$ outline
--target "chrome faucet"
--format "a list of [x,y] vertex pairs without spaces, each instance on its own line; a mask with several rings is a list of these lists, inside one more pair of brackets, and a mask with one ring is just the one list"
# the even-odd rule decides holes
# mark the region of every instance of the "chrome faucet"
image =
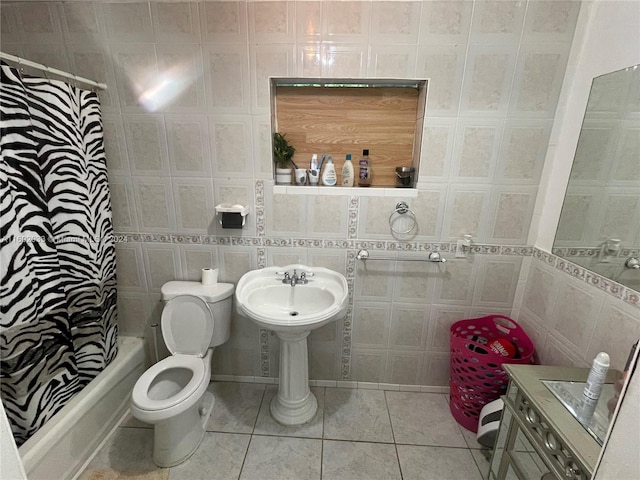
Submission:
[[301,272],[299,277],[296,270],[294,269],[292,274],[288,272],[276,272],[277,275],[284,275],[284,278],[282,279],[282,283],[291,285],[293,287],[298,284],[303,284],[303,285],[308,283],[307,277],[311,277],[315,274],[312,272],[304,272],[306,271]]

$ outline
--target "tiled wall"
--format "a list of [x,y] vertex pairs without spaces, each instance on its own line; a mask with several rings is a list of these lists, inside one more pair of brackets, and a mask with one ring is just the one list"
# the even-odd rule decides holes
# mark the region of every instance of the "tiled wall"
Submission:
[[[529,230],[545,154],[580,4],[572,1],[267,2],[107,2],[2,2],[2,50],[107,83],[110,89],[102,93],[106,144],[116,230],[129,241],[118,244],[119,308],[122,332],[141,335],[160,313],[159,288],[168,279],[197,279],[201,266],[220,267],[222,281],[236,282],[245,271],[267,265],[300,262],[331,267],[346,275],[353,290],[347,319],[314,333],[310,340],[311,378],[433,385],[446,384],[448,372],[448,325],[454,320],[489,312],[510,313],[523,258],[531,242]],[[430,77],[418,194],[403,196],[392,190],[359,195],[274,195],[271,171],[268,76]],[[278,341],[243,318],[234,318],[232,339],[216,352],[214,371],[222,374],[276,376]],[[476,244],[496,244],[495,248],[480,248],[468,259],[450,261],[440,271],[436,265],[390,261],[363,265],[355,260],[356,249],[365,246],[379,253],[405,255],[400,250],[446,249],[463,234],[472,234]],[[408,202],[418,218],[417,235],[397,241],[390,233],[387,220],[398,199]],[[224,202],[247,204],[251,209],[246,228],[235,233],[218,228],[212,206]]]
[[604,351],[610,354],[612,368],[623,369],[632,345],[640,336],[640,295],[637,291],[619,284],[559,257],[536,249],[532,258],[526,260],[528,272],[525,280],[526,284],[521,295],[514,303],[513,318],[517,319],[534,341],[541,363],[552,365],[589,367],[598,352]]

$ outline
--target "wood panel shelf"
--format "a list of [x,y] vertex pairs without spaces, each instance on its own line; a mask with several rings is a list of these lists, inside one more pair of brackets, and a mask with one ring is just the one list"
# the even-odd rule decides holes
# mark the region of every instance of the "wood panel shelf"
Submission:
[[414,166],[418,173],[423,123],[426,103],[427,80],[379,79],[375,80],[351,79],[272,78],[271,82],[272,132],[281,132],[296,150],[293,160],[300,168],[308,168],[312,153],[331,155],[335,164],[339,183],[346,154],[351,154],[357,178],[358,165],[363,149],[368,149],[373,173],[372,186],[383,187],[393,187],[396,182],[395,168],[401,166]]

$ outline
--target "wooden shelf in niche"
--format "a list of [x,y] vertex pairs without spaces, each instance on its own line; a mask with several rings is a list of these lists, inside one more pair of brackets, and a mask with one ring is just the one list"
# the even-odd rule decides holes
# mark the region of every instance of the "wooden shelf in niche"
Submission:
[[335,164],[339,183],[341,179],[341,170],[347,153],[351,153],[357,177],[358,165],[363,149],[369,149],[373,176],[373,187],[394,187],[396,181],[395,168],[399,166],[414,166],[418,174],[423,123],[427,92],[427,80],[378,79],[374,80],[354,79],[334,79],[272,78],[271,82],[272,132],[284,133],[289,142],[296,150],[293,160],[301,168],[308,168],[312,153],[331,155]]

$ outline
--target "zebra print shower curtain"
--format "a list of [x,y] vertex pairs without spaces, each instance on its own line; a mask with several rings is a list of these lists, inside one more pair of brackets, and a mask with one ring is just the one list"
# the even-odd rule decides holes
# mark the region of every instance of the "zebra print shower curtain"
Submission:
[[59,81],[20,75],[17,69],[1,64],[0,107],[1,152],[0,157],[0,263],[0,363],[1,397],[12,427],[16,442],[19,446],[59,410],[87,383],[108,365],[117,352],[115,256],[100,107],[97,95]]

